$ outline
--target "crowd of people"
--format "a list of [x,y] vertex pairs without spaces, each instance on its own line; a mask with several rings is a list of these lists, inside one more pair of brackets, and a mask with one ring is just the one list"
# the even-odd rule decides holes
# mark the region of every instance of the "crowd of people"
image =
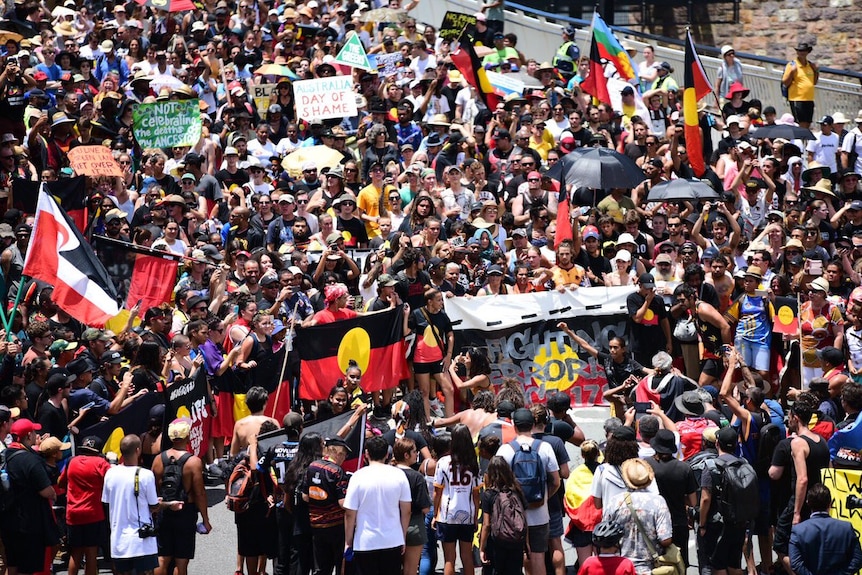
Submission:
[[[482,568],[504,574],[566,572],[564,539],[576,548],[581,572],[651,573],[659,555],[677,552],[687,566],[690,531],[696,532],[699,568],[717,573],[854,573],[862,558],[853,530],[826,517],[831,499],[820,478],[825,467],[860,468],[859,445],[827,448],[862,412],[862,157],[862,109],[852,123],[840,111],[814,118],[819,71],[809,44],[799,43],[783,77],[788,102],[763,102],[745,86],[744,70],[732,46],[724,46],[716,83],[722,108],[697,110],[707,171],[696,175],[689,163],[679,86],[672,65],[656,61],[653,46],[631,51],[637,74],[611,102],[596,102],[579,87],[591,70],[569,25],[549,62],[525,57],[517,36],[505,30],[502,0],[484,4],[470,33],[485,70],[524,73],[542,87],[508,95],[493,107],[451,60],[458,42],[407,14],[414,4],[213,0],[179,13],[134,3],[19,0],[5,15],[0,84],[0,171],[2,300],[11,320],[0,341],[0,536],[7,573],[47,573],[60,545],[68,555],[69,573],[97,573],[99,555],[112,558],[115,573],[188,573],[197,535],[211,532],[205,484],[247,464],[254,487],[248,501],[236,503],[237,575],[263,575],[271,558],[277,573],[433,574],[441,548],[445,575]],[[604,437],[586,438],[566,393],[526,397],[520,381],[499,382],[486,349],[458,347],[446,300],[576,290],[627,285],[627,331],[597,342],[559,322],[574,348],[595,358],[608,382],[603,394],[613,408]],[[14,180],[52,183],[76,176],[67,154],[88,144],[108,146],[124,175],[87,177],[85,236],[125,301],[135,261],[124,243],[183,257],[170,300],[145,310],[136,304],[122,330],[85,325],[53,301],[54,287],[22,275],[35,217],[12,206]],[[410,376],[381,392],[365,393],[360,365],[351,361],[324,399],[299,400],[301,361],[291,343],[303,329],[402,306]],[[191,455],[189,418],[165,419],[163,404],[152,408],[147,429],[125,430],[117,452],[105,456],[105,439],[85,432],[149,394],[162,393],[201,370],[208,374],[210,444]],[[139,103],[197,99],[203,134],[195,145],[144,150],[134,139],[134,110]],[[547,174],[568,155],[590,147],[608,148],[633,160],[644,176],[627,189],[577,189]],[[293,80],[353,74],[357,116],[322,120],[297,117]],[[744,462],[755,470],[758,492],[749,517],[729,512],[724,469]],[[369,54],[402,54],[392,75],[342,67],[334,57],[355,34]],[[664,182],[697,175],[718,194],[714,201],[652,201],[649,191]],[[353,413],[331,436],[302,432],[305,425]],[[820,129],[809,138],[762,137],[773,126]],[[283,387],[293,409],[278,422],[266,407]],[[313,145],[320,155],[289,171],[284,159]],[[258,450],[257,436],[284,428],[283,445]],[[346,438],[364,421],[364,453],[354,453]],[[252,96],[257,85],[277,85],[264,106]],[[567,442],[580,447],[583,465],[571,466]],[[342,467],[348,458],[366,462],[352,475]],[[382,7],[391,23],[365,16]],[[777,328],[798,321],[798,335]],[[756,534],[762,563],[750,551]]]

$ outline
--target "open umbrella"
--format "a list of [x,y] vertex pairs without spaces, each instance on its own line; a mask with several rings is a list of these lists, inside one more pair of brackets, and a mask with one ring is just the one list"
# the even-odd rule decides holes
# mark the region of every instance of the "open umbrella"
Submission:
[[774,125],[760,126],[751,134],[755,137],[765,139],[783,138],[789,140],[799,139],[806,140],[815,140],[814,134],[807,128],[785,124],[776,124]]
[[291,176],[296,178],[302,176],[302,165],[307,162],[313,161],[319,170],[325,167],[332,168],[340,164],[344,157],[340,152],[326,146],[320,145],[314,146],[302,147],[289,154],[283,159],[282,164],[283,168],[287,170]]
[[584,187],[593,189],[634,188],[644,181],[645,177],[642,171],[631,158],[608,148],[601,147],[580,148],[565,156],[546,174],[550,177],[576,188]]
[[360,14],[359,21],[363,23],[375,22],[383,22],[387,23],[392,22],[400,23],[406,21],[409,17],[406,11],[401,9],[387,8],[376,8]]
[[658,184],[652,187],[648,192],[647,202],[680,201],[685,201],[692,200],[696,201],[705,200],[717,200],[720,196],[705,180],[693,179],[684,179],[680,178]]
[[263,65],[254,71],[254,75],[270,76],[285,77],[291,80],[298,80],[298,77],[289,67],[282,64],[271,63]]
[[157,10],[163,10],[169,12],[190,11],[195,10],[196,6],[192,0],[135,0],[138,4],[143,6],[145,5]]

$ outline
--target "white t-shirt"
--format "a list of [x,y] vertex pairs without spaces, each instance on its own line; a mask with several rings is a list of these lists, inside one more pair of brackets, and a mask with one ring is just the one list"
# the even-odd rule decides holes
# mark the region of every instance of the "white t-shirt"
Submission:
[[834,132],[828,136],[821,133],[817,135],[816,139],[808,141],[807,151],[814,154],[814,160],[829,167],[834,174],[838,168],[836,154],[839,150],[839,136]]
[[455,525],[467,525],[472,524],[475,511],[473,495],[474,489],[478,489],[481,479],[468,470],[461,470],[457,473],[452,468],[451,456],[447,455],[441,458],[437,463],[434,480],[435,488],[442,487],[442,495],[438,517],[440,522]]
[[[102,502],[108,504],[109,511],[111,555],[115,558],[125,559],[156,555],[158,551],[156,536],[143,539],[138,536],[138,530],[140,526],[153,523],[149,507],[158,503],[154,473],[147,469],[120,465],[111,467],[105,475]],[[139,494],[135,499],[135,473],[139,470]]]
[[[597,468],[592,481],[591,495],[602,500],[606,504],[611,498],[628,490],[626,485],[621,476],[617,467],[606,464],[602,464]],[[645,490],[651,493],[658,494],[657,484],[654,480]],[[607,505],[604,505],[604,509],[607,510]]]
[[855,152],[857,155],[856,163],[853,167],[856,172],[862,171],[862,134],[859,127],[856,127],[847,134],[844,138],[841,148],[843,152],[851,153]]
[[[536,508],[526,508],[526,518],[528,526],[539,526],[548,523],[550,518],[547,503],[548,499],[546,490],[546,495],[544,504],[540,507]],[[549,443],[543,441],[539,441],[539,445],[538,454],[544,463],[546,472],[548,474],[559,471],[559,465],[555,455],[553,449]],[[514,456],[514,450],[510,444],[506,443],[499,448],[496,455],[503,457],[510,466]],[[519,443],[525,443],[532,442],[534,439],[525,437],[519,435],[516,439]]]
[[356,511],[355,535],[353,547],[355,551],[370,551],[395,548],[405,544],[403,531],[401,527],[400,502],[412,502],[409,484],[404,472],[393,466],[372,463],[353,474],[349,481],[344,504],[344,508]]

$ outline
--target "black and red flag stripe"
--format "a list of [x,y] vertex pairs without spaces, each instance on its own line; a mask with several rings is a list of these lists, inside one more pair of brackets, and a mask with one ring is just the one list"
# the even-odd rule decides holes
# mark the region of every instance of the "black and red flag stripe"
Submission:
[[696,177],[702,177],[706,170],[706,165],[703,153],[703,136],[700,126],[698,107],[698,101],[713,91],[712,86],[696,51],[691,32],[687,30],[685,56],[683,103],[685,145],[691,167]]
[[610,96],[598,45],[595,35],[594,33],[591,38],[591,45],[589,63],[589,75],[580,84],[582,91],[595,97],[599,102],[611,104]]
[[[87,205],[86,176],[77,176],[70,178],[63,178],[49,182],[44,182],[45,189],[53,196],[81,232],[85,232],[88,218]],[[26,214],[36,214],[39,192],[43,183],[17,178],[12,180],[13,206]]]
[[500,99],[487,76],[481,61],[476,53],[471,39],[465,28],[458,40],[460,49],[450,55],[452,61],[469,84],[475,89],[486,105],[489,110],[494,111]]
[[319,400],[327,398],[331,389],[339,379],[344,379],[349,360],[356,360],[363,372],[361,387],[366,392],[379,391],[395,387],[407,374],[403,334],[403,305],[383,311],[354,318],[296,330],[295,345],[301,361],[300,398],[308,400]]

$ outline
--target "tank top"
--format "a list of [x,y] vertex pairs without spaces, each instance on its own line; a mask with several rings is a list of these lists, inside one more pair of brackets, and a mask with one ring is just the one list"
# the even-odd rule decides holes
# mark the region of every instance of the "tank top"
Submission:
[[697,301],[695,307],[694,320],[704,348],[704,359],[719,359],[723,341],[722,340],[721,330],[712,324],[708,322],[700,320],[699,316],[698,309],[702,301]]
[[[828,466],[830,459],[830,453],[827,441],[822,438],[816,441],[804,436],[801,437],[809,444],[809,454],[806,460],[806,467],[808,479],[808,488],[816,484],[822,483],[820,471]],[[795,467],[791,465],[793,490],[790,493],[795,493],[796,474]]]

